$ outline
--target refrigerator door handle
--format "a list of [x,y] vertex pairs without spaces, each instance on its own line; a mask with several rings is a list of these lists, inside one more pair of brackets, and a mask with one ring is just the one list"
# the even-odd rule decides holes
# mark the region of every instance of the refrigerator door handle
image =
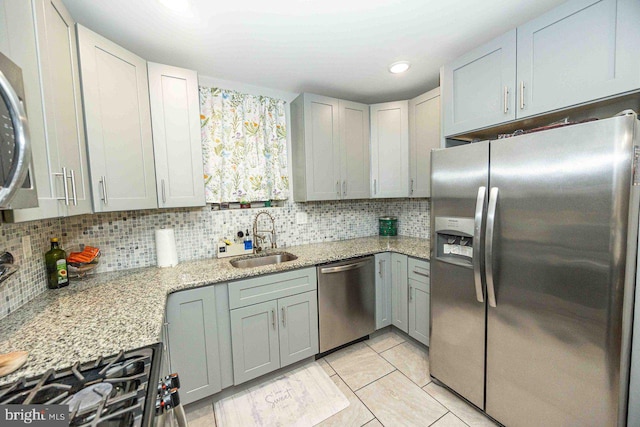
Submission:
[[480,186],[478,189],[474,221],[473,252],[473,256],[472,258],[474,281],[477,301],[481,303],[484,302],[484,294],[482,285],[481,270],[481,250],[480,246],[481,242],[482,227],[482,223],[485,204],[486,192],[486,186]]
[[496,300],[494,284],[493,269],[493,240],[494,234],[495,216],[498,194],[499,191],[497,187],[492,187],[490,193],[487,212],[486,238],[485,245],[485,262],[487,291],[487,296],[490,307],[496,307]]

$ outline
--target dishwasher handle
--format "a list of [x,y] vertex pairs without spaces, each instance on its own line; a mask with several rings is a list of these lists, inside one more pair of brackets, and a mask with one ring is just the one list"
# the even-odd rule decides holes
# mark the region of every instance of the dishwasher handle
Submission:
[[321,274],[336,273],[352,270],[357,269],[363,266],[368,263],[369,260],[365,260],[367,261],[363,261],[355,263],[339,266],[333,267],[329,267],[321,268],[320,271]]

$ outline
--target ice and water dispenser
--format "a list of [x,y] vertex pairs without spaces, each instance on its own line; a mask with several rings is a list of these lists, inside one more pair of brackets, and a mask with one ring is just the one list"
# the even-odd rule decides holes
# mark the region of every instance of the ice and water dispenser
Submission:
[[436,217],[435,221],[436,247],[436,257],[450,262],[455,264],[472,265],[474,237],[474,218],[450,217]]

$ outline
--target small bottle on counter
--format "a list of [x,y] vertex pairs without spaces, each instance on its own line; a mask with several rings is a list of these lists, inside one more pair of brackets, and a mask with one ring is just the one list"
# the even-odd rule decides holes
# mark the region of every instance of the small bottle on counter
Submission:
[[245,234],[244,243],[244,249],[247,250],[252,250],[253,248],[253,246],[252,241],[250,237],[249,230],[247,229]]
[[51,249],[45,253],[45,259],[47,275],[47,286],[51,289],[55,289],[67,286],[69,282],[66,258],[66,252],[59,247],[59,238],[51,238]]

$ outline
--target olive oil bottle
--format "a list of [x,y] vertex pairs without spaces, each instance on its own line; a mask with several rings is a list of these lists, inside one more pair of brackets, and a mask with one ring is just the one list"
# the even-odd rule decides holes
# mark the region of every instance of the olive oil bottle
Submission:
[[59,238],[51,238],[51,249],[45,253],[45,259],[47,274],[47,284],[50,289],[57,289],[68,285],[69,281],[67,268],[66,255],[65,251],[59,247]]

